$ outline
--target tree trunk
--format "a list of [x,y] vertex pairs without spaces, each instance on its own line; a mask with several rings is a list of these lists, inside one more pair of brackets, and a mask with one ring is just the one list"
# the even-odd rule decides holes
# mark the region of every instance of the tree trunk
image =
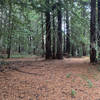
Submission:
[[66,51],[66,33],[65,35],[66,31],[66,20],[65,22],[66,18],[66,15],[64,18],[64,45],[63,52],[65,55]]
[[82,44],[82,46],[83,56],[86,56],[86,48],[85,44]]
[[53,11],[53,59],[57,58],[56,57],[56,52],[55,47],[56,49],[55,45],[56,46],[55,44],[56,40],[55,42],[56,38],[55,40],[56,35],[55,28],[55,21],[54,10]]
[[98,0],[98,33],[97,37],[98,41],[98,53],[100,59],[100,0]]
[[91,0],[91,16],[90,29],[90,62],[93,63],[96,61],[96,48],[95,50],[96,44],[96,0]]
[[7,58],[10,58],[11,50],[11,37],[12,39],[11,35],[12,31],[11,18],[11,14],[12,6],[10,1],[9,3],[9,29],[8,33],[9,31],[8,35],[8,39],[7,52]]
[[11,52],[11,35],[9,35],[8,37],[8,41],[7,54],[7,58],[10,58]]
[[71,52],[72,56],[72,57],[76,56],[76,52],[75,54],[76,50],[74,44],[72,44]]
[[69,26],[69,16],[68,12],[68,8],[67,6],[66,17],[66,27],[67,31],[66,36],[66,53],[69,54],[70,54],[70,39]]
[[62,18],[61,5],[61,1],[59,0],[57,12],[58,16],[58,32],[57,36],[58,34],[57,39],[57,59],[63,59],[62,48]]
[[[50,15],[49,7],[48,6],[46,13],[45,12],[46,20],[46,59],[50,59],[52,57],[51,48],[51,28]],[[49,0],[46,0],[46,5],[49,6]]]
[[[84,3],[82,1],[82,9],[83,7],[82,15],[85,19],[86,16],[86,9]],[[82,45],[83,56],[86,56],[86,44],[84,42]],[[84,31],[83,35],[84,35],[85,38],[86,34],[86,30],[84,28],[83,32]],[[85,27],[85,26],[84,25],[84,27]]]
[[44,25],[43,20],[43,13],[41,13],[41,24],[42,36],[42,49],[43,53],[42,51],[42,57],[44,57],[44,27],[43,23]]
[[19,55],[21,52],[21,47],[19,43],[18,51]]
[[19,39],[18,48],[18,52],[20,55],[21,51],[21,47],[20,38],[20,34],[18,38]]

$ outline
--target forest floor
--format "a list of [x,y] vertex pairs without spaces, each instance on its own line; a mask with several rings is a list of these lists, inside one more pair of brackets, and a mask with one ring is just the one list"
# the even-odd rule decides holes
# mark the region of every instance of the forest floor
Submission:
[[76,58],[65,58],[62,60],[44,60],[43,58],[35,57],[36,56],[29,58],[18,58],[6,59],[7,64],[4,65],[5,69],[3,72],[0,72],[0,100],[100,100],[100,68],[98,64],[97,65],[93,65],[89,63],[89,59],[88,57]]

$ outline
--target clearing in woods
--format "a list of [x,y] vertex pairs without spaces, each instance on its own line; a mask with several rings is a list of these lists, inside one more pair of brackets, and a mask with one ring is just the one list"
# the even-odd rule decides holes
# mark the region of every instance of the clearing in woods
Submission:
[[91,65],[89,62],[89,58],[88,57],[76,58],[65,58],[62,60],[45,60],[42,58],[37,57],[33,57],[31,58],[27,58],[13,59],[5,60],[9,63],[8,64],[4,66],[9,66],[10,69],[6,69],[5,71],[1,72],[0,73],[0,100],[100,100],[100,74],[99,70],[96,70],[99,68],[99,65]]

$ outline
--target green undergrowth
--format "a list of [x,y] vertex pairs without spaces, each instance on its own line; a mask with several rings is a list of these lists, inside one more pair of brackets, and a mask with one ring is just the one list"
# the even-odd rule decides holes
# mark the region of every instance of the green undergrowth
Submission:
[[75,97],[76,93],[75,89],[71,89],[71,97]]
[[29,55],[25,54],[27,55],[19,54],[15,54],[10,56],[12,57],[10,58],[23,58],[28,57],[32,57],[32,55]]
[[65,76],[68,78],[70,78],[72,74],[73,73],[69,73]]

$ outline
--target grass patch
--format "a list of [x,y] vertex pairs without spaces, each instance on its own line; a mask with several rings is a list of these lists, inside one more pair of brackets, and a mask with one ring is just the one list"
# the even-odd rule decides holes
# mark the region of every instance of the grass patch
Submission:
[[76,92],[73,88],[71,91],[71,97],[75,97],[76,93]]
[[68,78],[70,78],[72,74],[70,73],[69,73],[65,76]]
[[[94,87],[93,86],[93,82],[92,84],[91,80],[88,79],[88,76],[83,74],[82,76],[81,74],[81,78],[85,80],[87,82],[87,86],[90,88]],[[86,85],[85,84],[85,86],[86,86]]]
[[72,82],[75,82],[75,79],[72,79]]
[[22,58],[29,57],[33,57],[30,55],[26,55],[18,54],[14,54],[16,55],[11,55],[11,58]]
[[93,86],[93,83],[89,80],[87,80],[88,86],[90,88],[94,87]]

